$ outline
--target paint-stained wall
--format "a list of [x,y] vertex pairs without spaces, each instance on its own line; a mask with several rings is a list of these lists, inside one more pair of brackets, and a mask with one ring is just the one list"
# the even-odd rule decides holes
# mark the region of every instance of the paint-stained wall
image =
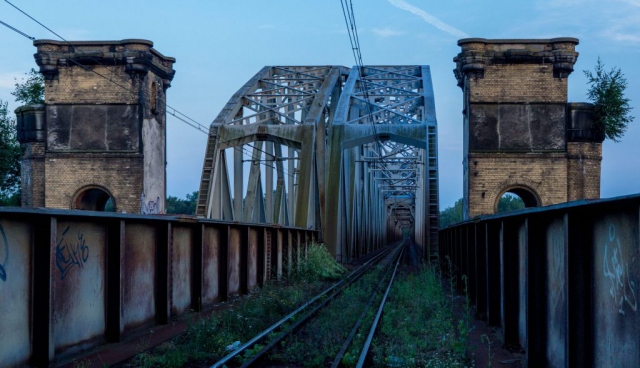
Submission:
[[106,231],[103,225],[93,223],[62,221],[57,223],[57,236],[55,254],[55,270],[53,276],[54,310],[53,317],[54,321],[55,347],[56,351],[68,348],[79,341],[97,339],[102,340],[106,322],[105,317],[105,297]]
[[[302,241],[301,247],[318,236],[317,232],[305,229],[236,223],[231,228],[228,223],[169,216],[151,216],[124,214],[100,214],[66,210],[5,208],[0,208],[0,342],[0,368],[29,365],[48,366],[109,341],[120,341],[142,327],[168,323],[170,317],[181,315],[195,309],[211,308],[215,302],[226,300],[229,295],[247,292],[253,287],[262,286],[265,280],[258,273],[266,263],[265,240],[260,235],[267,229],[281,238],[285,232]],[[291,268],[289,264],[276,264],[275,269]],[[283,259],[282,255],[276,255],[275,261]]]
[[0,366],[23,366],[30,356],[32,351],[30,340],[30,336],[32,325],[31,315],[32,271],[32,229],[29,223],[12,221],[5,216],[0,216],[0,342]]
[[[640,285],[640,194],[632,196],[586,202],[580,201],[521,211],[515,214],[483,216],[440,231],[440,259],[452,261],[453,277],[459,279],[464,274],[471,284],[480,280],[488,280],[486,289],[478,288],[478,294],[470,302],[488,301],[478,309],[487,311],[488,322],[500,331],[501,343],[524,352],[524,366],[533,367],[640,367],[640,313],[639,309]],[[465,263],[473,249],[487,249],[486,267],[467,269]],[[480,238],[463,236],[478,230],[485,233]],[[495,282],[496,272],[501,274],[501,282]],[[500,320],[491,316],[502,314]],[[500,250],[495,248],[499,238]]]

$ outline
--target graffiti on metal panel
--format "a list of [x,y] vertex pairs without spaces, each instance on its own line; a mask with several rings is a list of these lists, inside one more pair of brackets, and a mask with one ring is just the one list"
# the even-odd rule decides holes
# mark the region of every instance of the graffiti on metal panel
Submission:
[[[631,280],[629,272],[629,262],[625,258],[621,248],[620,240],[616,235],[616,230],[614,225],[610,225],[609,230],[609,244],[605,244],[603,262],[604,277],[610,280],[611,283],[610,294],[616,305],[620,314],[625,314],[625,306],[628,306],[633,312],[637,312],[637,304],[636,287],[635,282]],[[612,246],[610,251],[609,245]]]
[[553,231],[551,235],[552,239],[552,250],[551,248],[553,266],[552,271],[553,278],[550,281],[554,292],[552,301],[554,310],[557,310],[558,306],[564,302],[565,294],[565,267],[564,269],[565,262],[564,233],[559,231]]
[[87,262],[89,255],[89,249],[85,242],[83,233],[79,232],[77,234],[77,239],[73,240],[66,240],[65,237],[70,229],[70,225],[63,231],[62,236],[56,245],[56,265],[61,274],[61,280],[64,280],[69,271],[75,267],[84,268],[84,264]]
[[8,259],[8,251],[9,253],[8,241],[2,225],[0,225],[0,242],[1,240],[3,246],[0,249],[4,248],[4,258],[2,262],[0,264],[0,280],[5,281],[6,281],[7,276],[5,267],[7,263]]
[[141,213],[144,214],[160,214],[160,197],[157,197],[156,201],[152,201],[152,200],[147,201],[144,193],[142,193],[141,198]]

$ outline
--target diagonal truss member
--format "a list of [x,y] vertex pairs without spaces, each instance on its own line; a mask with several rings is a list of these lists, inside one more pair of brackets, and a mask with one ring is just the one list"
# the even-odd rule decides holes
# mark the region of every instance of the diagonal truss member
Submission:
[[232,97],[211,125],[203,169],[196,214],[210,218],[245,222],[276,223],[314,229],[322,229],[321,193],[324,189],[324,153],[326,125],[332,117],[331,105],[337,103],[343,79],[347,72],[346,68],[335,66],[267,66],[262,69]]
[[198,200],[197,215],[221,220],[261,223],[277,223],[322,231],[321,238],[338,259],[345,262],[376,249],[399,237],[413,237],[428,259],[437,254],[438,209],[437,128],[429,66],[368,66],[350,69],[338,66],[275,66],[263,68],[234,95],[211,125]]
[[383,244],[400,237],[413,237],[428,258],[437,256],[438,203],[437,148],[437,125],[429,66],[365,66],[352,69],[345,85],[329,133],[329,152],[327,156],[328,182],[337,184],[327,187],[327,208],[336,208],[334,212],[327,212],[324,234],[325,243],[333,244],[338,259],[344,261],[366,254],[377,244]]

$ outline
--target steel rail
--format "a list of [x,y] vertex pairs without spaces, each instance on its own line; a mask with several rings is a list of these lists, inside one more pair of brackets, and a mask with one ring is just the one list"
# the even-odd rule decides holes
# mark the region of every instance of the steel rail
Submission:
[[352,342],[356,334],[363,322],[380,289],[388,274],[392,267],[390,266],[395,262],[399,261],[406,246],[406,241],[401,252],[398,252],[397,256],[398,258],[391,262],[385,273],[379,282],[370,299],[366,305],[362,313],[357,321],[354,325],[350,333],[344,343],[341,349],[335,357],[331,367],[336,368],[339,366],[341,361]]
[[[363,264],[344,278],[311,299],[289,314],[281,319],[277,322],[261,332],[245,343],[241,345],[235,350],[224,357],[211,366],[210,368],[219,368],[223,366],[228,362],[246,350],[250,347],[286,322],[321,298],[337,288],[343,284],[349,285],[351,283],[361,276],[372,264],[393,249],[393,246],[389,246],[388,249],[384,250]],[[334,295],[338,293],[338,290]]]
[[359,368],[363,367],[371,345],[374,335],[376,330],[386,302],[388,295],[393,284],[394,279],[397,272],[398,267],[402,258],[402,254],[404,253],[405,247],[402,248],[401,254],[396,264],[388,286],[380,304],[378,311],[375,317],[371,328],[362,350],[358,361],[356,367]]
[[[369,269],[369,267],[365,268],[362,267],[357,270],[362,270],[346,283],[340,287],[337,291],[322,301],[288,329],[278,336],[269,342],[269,344],[264,347],[258,352],[248,359],[241,367],[242,368],[249,367],[258,362],[262,356],[277,345],[277,343],[281,341],[299,328],[337,296],[345,289],[352,284],[359,280],[362,275]],[[382,258],[382,255],[386,255],[388,251],[376,256],[377,259]],[[389,250],[393,248],[390,246]]]

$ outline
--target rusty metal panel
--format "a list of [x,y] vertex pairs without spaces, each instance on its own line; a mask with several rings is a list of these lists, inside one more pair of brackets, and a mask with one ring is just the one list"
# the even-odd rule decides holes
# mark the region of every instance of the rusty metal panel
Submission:
[[265,260],[264,258],[265,265],[263,283],[266,283],[272,276],[273,265],[272,240],[272,233],[271,229],[264,228],[263,238],[263,244],[265,255]]
[[301,245],[301,239],[300,232],[296,230],[297,231],[294,231],[295,236],[294,240],[295,258],[296,270],[300,272],[302,252]]
[[248,239],[248,245],[247,268],[248,272],[247,283],[247,288],[249,292],[257,285],[258,281],[258,229],[254,228],[249,228]]
[[229,232],[228,249],[228,288],[228,294],[230,295],[239,293],[241,288],[241,253],[241,244],[242,238],[241,234],[242,228],[231,227]]
[[30,317],[32,305],[31,295],[32,255],[31,239],[32,229],[29,223],[18,222],[5,219],[0,219],[0,342],[0,365],[15,366],[21,366],[26,365],[32,350],[30,336],[32,326]]
[[486,243],[487,277],[488,292],[487,299],[487,311],[488,323],[495,326],[499,325],[501,320],[500,314],[501,304],[501,278],[500,249],[500,231],[501,221],[486,222],[487,245]]
[[154,226],[136,223],[126,224],[125,233],[125,242],[122,272],[123,278],[123,322],[126,330],[154,320],[155,314],[155,295],[154,288],[150,286],[155,284],[156,276],[156,231]]
[[277,246],[276,250],[277,254],[277,276],[279,280],[282,276],[283,268],[283,260],[284,230],[282,229],[278,229],[276,230],[277,238]]
[[518,264],[519,268],[518,281],[519,303],[518,318],[518,334],[520,346],[526,349],[528,345],[527,342],[527,317],[528,295],[527,283],[528,281],[528,221],[526,220],[518,226]]
[[546,355],[548,364],[555,367],[561,367],[566,366],[567,354],[567,312],[567,236],[565,216],[553,219],[546,228],[546,276],[547,282],[546,317],[546,328],[547,334]]
[[203,237],[203,245],[202,249],[203,253],[203,277],[202,304],[208,304],[217,301],[219,297],[219,286],[220,256],[220,233],[221,229],[216,226],[205,226]]
[[292,236],[292,231],[287,229],[286,234],[286,242],[287,246],[286,255],[286,263],[287,275],[290,276],[293,270],[293,266],[292,245],[293,241]]
[[640,296],[640,247],[638,237],[638,212],[637,208],[629,211],[610,211],[597,217],[593,223],[594,255],[593,285],[594,353],[595,357],[594,366],[601,367],[619,366],[623,367],[640,367],[640,315],[638,311],[638,300]]
[[174,225],[172,231],[172,235],[170,251],[170,270],[171,280],[170,284],[171,292],[171,301],[170,305],[171,311],[171,315],[177,315],[189,310],[191,302],[191,288],[192,274],[191,270],[192,240],[192,232],[191,228]]
[[105,301],[106,230],[105,226],[90,222],[68,221],[57,221],[57,236],[55,254],[55,266],[53,270],[52,281],[55,291],[53,316],[54,324],[54,341],[56,353],[83,342],[92,340],[103,341],[106,323],[105,318]]

